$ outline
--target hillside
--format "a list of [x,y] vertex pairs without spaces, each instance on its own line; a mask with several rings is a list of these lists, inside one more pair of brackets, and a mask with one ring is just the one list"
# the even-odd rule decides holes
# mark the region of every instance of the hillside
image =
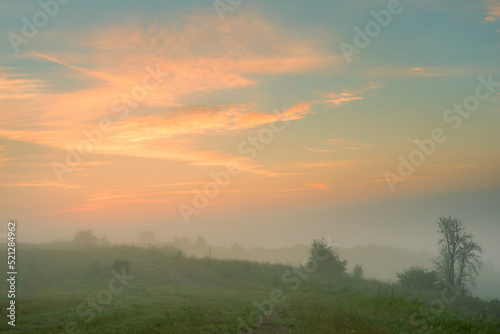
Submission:
[[[434,296],[400,290],[394,286],[373,280],[357,280],[347,277],[329,278],[285,265],[260,263],[246,261],[186,258],[183,253],[171,248],[141,248],[128,246],[88,249],[57,249],[39,245],[20,245],[16,302],[17,316],[15,330],[2,321],[0,332],[47,333],[234,333],[238,331],[260,333],[500,333],[499,325],[493,325],[493,314],[486,314],[487,321],[479,320],[477,310],[482,310],[486,304],[477,300],[465,309],[469,316],[455,314],[452,304],[439,314],[430,308],[429,302]],[[115,272],[112,267],[115,260],[129,261],[130,271]],[[0,283],[0,288],[8,290],[5,280]],[[8,307],[3,301],[2,308]]]
[[[434,255],[425,251],[415,252],[400,248],[380,245],[366,245],[368,246],[342,247],[335,248],[340,256],[348,261],[350,270],[357,264],[363,265],[365,276],[385,281],[397,281],[396,274],[402,272],[412,266],[420,266],[426,268],[433,268],[432,259]],[[294,265],[298,265],[308,258],[308,246],[299,244],[292,247],[286,247],[271,249],[259,247],[245,248],[237,244],[230,247],[219,247],[209,246],[201,237],[192,243],[188,238],[175,238],[173,242],[164,244],[183,250],[186,254],[198,257],[208,256],[209,252],[214,257],[258,261],[268,261],[272,263],[288,263]],[[474,291],[475,295],[485,299],[500,298],[500,274],[491,262],[487,262],[484,268],[479,274],[477,287]]]

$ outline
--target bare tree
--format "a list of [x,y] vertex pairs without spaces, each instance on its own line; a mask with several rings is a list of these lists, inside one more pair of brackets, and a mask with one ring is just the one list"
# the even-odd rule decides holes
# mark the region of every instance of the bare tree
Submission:
[[462,220],[451,217],[440,217],[438,224],[438,232],[442,235],[438,243],[440,248],[439,254],[434,260],[438,277],[441,281],[458,289],[467,291],[470,287],[475,287],[475,281],[484,264],[481,260],[482,249],[473,239],[473,235],[466,233]]

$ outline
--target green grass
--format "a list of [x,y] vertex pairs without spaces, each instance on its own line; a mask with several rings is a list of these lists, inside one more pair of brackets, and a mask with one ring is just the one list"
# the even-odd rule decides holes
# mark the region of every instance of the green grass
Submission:
[[[403,291],[388,284],[372,280],[354,280],[347,277],[334,279],[305,274],[293,284],[282,281],[283,274],[292,268],[288,266],[235,260],[227,260],[186,258],[173,249],[146,249],[124,246],[94,249],[52,249],[47,246],[19,245],[16,307],[16,327],[8,326],[6,316],[0,324],[0,332],[47,333],[236,333],[246,327],[256,333],[500,333],[499,322],[481,320],[475,315],[458,314],[454,306],[442,312],[429,308],[429,301],[436,296]],[[120,292],[110,292],[108,285],[113,278],[112,264],[115,259],[129,260],[133,278]],[[112,296],[108,304],[98,303],[99,310],[94,312],[87,302],[88,298],[95,301],[98,295],[102,298]],[[1,281],[0,288],[7,292],[6,281]],[[8,304],[3,296],[1,308],[5,310]],[[66,326],[73,326],[74,331],[66,331]]]

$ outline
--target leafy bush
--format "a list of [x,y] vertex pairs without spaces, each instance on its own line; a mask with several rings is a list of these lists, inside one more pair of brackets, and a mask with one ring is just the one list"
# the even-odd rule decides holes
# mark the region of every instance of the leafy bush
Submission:
[[408,288],[422,290],[436,290],[437,288],[436,284],[438,280],[436,272],[417,266],[413,266],[401,273],[397,273],[398,280],[401,285]]
[[316,272],[320,274],[333,275],[337,275],[345,273],[347,269],[347,260],[340,260],[339,256],[335,250],[330,246],[328,246],[327,242],[323,239],[315,239],[312,244],[310,251],[310,256],[305,266]]
[[76,233],[73,240],[74,244],[84,248],[93,247],[97,245],[98,239],[90,229],[88,230],[81,230]]

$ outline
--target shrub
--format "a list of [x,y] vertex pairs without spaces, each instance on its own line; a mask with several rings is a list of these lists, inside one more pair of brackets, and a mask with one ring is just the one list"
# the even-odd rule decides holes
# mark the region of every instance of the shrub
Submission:
[[315,239],[310,249],[310,256],[305,266],[315,270],[318,274],[334,275],[344,274],[347,269],[347,260],[340,260],[339,256],[335,250],[330,246],[328,246],[327,242],[323,239]]
[[436,290],[437,286],[436,284],[438,280],[436,271],[431,271],[422,267],[417,266],[413,266],[401,273],[397,273],[398,280],[401,285],[412,289],[425,290]]

